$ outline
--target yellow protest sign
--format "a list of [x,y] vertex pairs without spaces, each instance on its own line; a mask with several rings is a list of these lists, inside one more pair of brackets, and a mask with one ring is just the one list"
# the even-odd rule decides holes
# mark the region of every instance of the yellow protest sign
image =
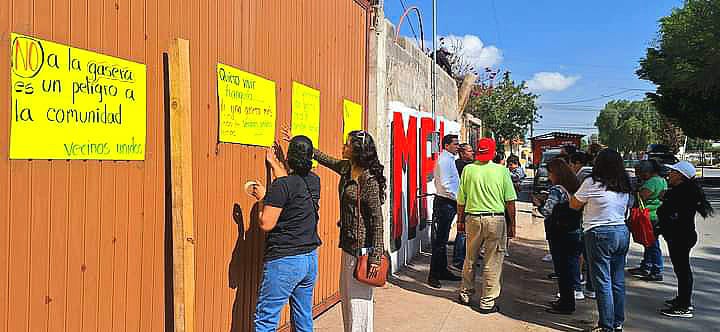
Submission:
[[270,147],[274,144],[275,137],[276,111],[276,97],[275,82],[268,80],[256,75],[222,64],[217,64],[217,71],[218,97],[220,110],[219,119],[219,141],[224,142]]
[[11,61],[11,112],[10,159],[85,159],[108,160],[144,160],[146,133],[146,65],[19,34],[11,33],[10,39]]
[[345,142],[350,132],[357,130],[363,130],[363,111],[362,106],[358,104],[348,100],[344,99],[343,102],[343,121],[344,119],[343,128],[344,133],[343,138],[343,142]]
[[312,140],[314,146],[318,148],[319,136],[320,110],[320,91],[319,91],[296,82],[292,82],[292,113],[291,126],[293,135],[302,135],[306,136]]

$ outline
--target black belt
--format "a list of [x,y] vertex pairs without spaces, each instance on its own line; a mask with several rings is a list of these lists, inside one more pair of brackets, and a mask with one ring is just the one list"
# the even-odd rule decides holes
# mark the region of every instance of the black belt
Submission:
[[504,213],[485,212],[480,212],[478,213],[466,213],[467,215],[474,216],[486,217],[497,216],[504,216]]

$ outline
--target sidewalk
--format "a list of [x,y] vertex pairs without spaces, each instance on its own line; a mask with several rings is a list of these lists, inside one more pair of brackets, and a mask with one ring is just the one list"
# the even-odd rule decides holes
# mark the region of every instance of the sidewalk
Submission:
[[[529,203],[519,203],[517,238],[511,242],[510,249],[511,256],[505,260],[503,275],[503,287],[502,294],[498,302],[501,312],[489,315],[483,315],[476,312],[471,308],[456,303],[459,282],[443,282],[443,289],[433,289],[426,285],[429,257],[428,253],[422,253],[408,266],[395,276],[385,288],[377,289],[375,295],[375,331],[409,331],[416,332],[455,331],[477,331],[490,328],[496,331],[578,331],[592,326],[597,319],[594,301],[589,299],[578,302],[576,315],[568,316],[552,315],[545,312],[547,302],[553,300],[557,289],[555,281],[548,280],[546,276],[552,271],[552,264],[540,261],[547,251],[542,220],[531,216]],[[315,331],[342,331],[342,316],[339,303],[315,320]],[[481,275],[476,278],[479,287]]]

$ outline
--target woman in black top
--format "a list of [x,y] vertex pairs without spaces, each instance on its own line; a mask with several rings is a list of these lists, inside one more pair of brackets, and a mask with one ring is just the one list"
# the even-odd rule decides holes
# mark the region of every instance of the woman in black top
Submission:
[[[342,159],[337,159],[315,149],[315,159],[322,165],[336,172],[341,176],[339,184],[340,214],[340,247],[343,251],[341,259],[340,289],[344,328],[345,332],[373,332],[373,287],[357,281],[353,275],[358,254],[369,253],[370,274],[377,273],[384,250],[384,225],[381,206],[385,201],[386,179],[383,174],[383,166],[379,161],[375,144],[370,134],[364,131],[351,131],[343,148]],[[290,135],[284,130],[285,137]]]
[[671,170],[667,177],[670,188],[662,197],[663,204],[657,209],[659,233],[663,235],[668,245],[670,256],[678,282],[678,294],[676,298],[666,301],[669,308],[660,311],[663,315],[672,317],[693,318],[693,308],[691,302],[693,279],[690,263],[690,252],[697,242],[697,234],[695,228],[695,217],[697,212],[704,218],[712,215],[714,211],[707,200],[702,189],[695,181],[695,168],[685,160],[670,166]]
[[304,136],[296,136],[289,143],[287,163],[290,171],[288,175],[283,164],[276,158],[276,151],[268,151],[266,158],[276,178],[272,183],[266,194],[263,185],[255,184],[252,195],[260,201],[259,227],[267,233],[262,284],[259,292],[254,320],[256,331],[276,331],[282,307],[290,300],[292,321],[295,331],[311,332],[313,328],[312,306],[314,286],[318,271],[317,247],[322,244],[317,233],[318,213],[318,204],[320,196],[320,178],[310,170],[312,166],[313,148],[311,140]]

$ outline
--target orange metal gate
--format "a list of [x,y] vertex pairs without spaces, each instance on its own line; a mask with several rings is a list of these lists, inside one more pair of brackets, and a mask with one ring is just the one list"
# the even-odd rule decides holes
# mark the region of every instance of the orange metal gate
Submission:
[[[147,64],[147,133],[146,160],[141,162],[110,161],[8,160],[10,129],[10,87],[0,88],[0,101],[5,106],[0,117],[0,321],[0,331],[163,331],[167,325],[166,294],[171,284],[166,281],[166,199],[165,122],[163,56],[174,37],[190,41],[193,136],[193,168],[196,280],[196,331],[249,331],[261,269],[263,240],[255,225],[248,227],[243,237],[232,215],[233,203],[241,205],[245,222],[249,224],[252,201],[243,193],[242,184],[248,180],[265,180],[264,149],[232,144],[217,144],[218,130],[215,66],[219,61],[277,82],[278,127],[290,123],[291,85],[293,80],[321,90],[320,148],[339,156],[341,149],[343,97],[367,105],[367,74],[368,6],[365,0],[217,0],[211,1],[125,0],[0,0],[0,59],[9,59],[9,33],[16,32]],[[320,274],[315,293],[316,310],[337,299],[339,264],[336,222],[338,206],[335,175],[323,168],[316,171],[322,177]],[[0,61],[0,82],[8,83],[10,70],[8,61]]]

